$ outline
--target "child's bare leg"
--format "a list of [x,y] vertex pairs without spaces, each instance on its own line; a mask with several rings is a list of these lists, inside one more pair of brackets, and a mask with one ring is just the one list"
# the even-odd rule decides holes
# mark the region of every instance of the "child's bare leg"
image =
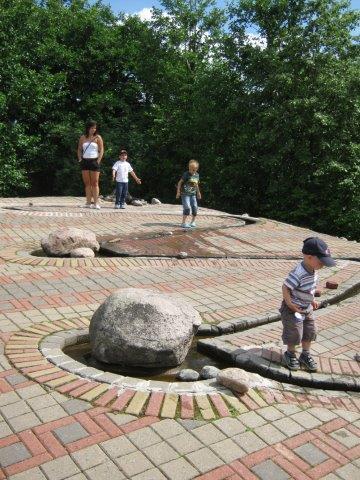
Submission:
[[311,345],[311,341],[302,341],[302,347],[303,351],[310,351]]
[[183,215],[183,218],[182,223],[185,224],[186,224],[186,221],[188,217],[188,215]]
[[287,351],[290,353],[294,353],[295,355],[296,351],[296,346],[294,345],[287,345]]

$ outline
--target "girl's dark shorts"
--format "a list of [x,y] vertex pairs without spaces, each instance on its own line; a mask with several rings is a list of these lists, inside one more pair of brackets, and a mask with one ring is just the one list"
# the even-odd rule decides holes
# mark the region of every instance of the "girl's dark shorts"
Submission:
[[299,345],[303,341],[314,341],[316,338],[316,328],[315,321],[312,310],[306,313],[304,319],[300,319],[296,318],[295,313],[290,310],[283,300],[280,310],[283,327],[282,340],[285,345]]
[[97,160],[98,159],[85,159],[83,158],[80,163],[81,169],[81,170],[100,171],[100,166]]

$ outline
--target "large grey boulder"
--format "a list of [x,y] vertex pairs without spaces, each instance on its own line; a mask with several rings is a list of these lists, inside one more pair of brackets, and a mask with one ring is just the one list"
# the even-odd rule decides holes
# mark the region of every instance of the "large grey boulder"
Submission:
[[93,356],[99,360],[108,363],[113,363],[131,366],[152,367],[169,367],[181,364],[185,358],[191,345],[193,336],[201,322],[201,318],[199,314],[188,302],[149,290],[130,288],[117,291],[110,295],[94,314],[91,320],[89,330]]
[[70,254],[71,251],[78,248],[89,248],[96,252],[99,250],[100,246],[96,239],[96,236],[93,232],[72,227],[70,228],[63,228],[51,233],[46,237],[41,240],[41,245],[45,253],[52,256],[62,256]]
[[217,382],[233,391],[240,393],[245,393],[249,390],[250,374],[244,370],[237,368],[227,368],[220,371],[217,376]]

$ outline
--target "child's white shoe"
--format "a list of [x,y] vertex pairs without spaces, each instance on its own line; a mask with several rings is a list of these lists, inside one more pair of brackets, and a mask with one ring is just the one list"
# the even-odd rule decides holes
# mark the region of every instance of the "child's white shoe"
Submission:
[[191,222],[189,226],[192,228],[196,228],[196,223],[195,222]]
[[190,224],[186,223],[182,223],[181,226],[183,228],[190,228]]

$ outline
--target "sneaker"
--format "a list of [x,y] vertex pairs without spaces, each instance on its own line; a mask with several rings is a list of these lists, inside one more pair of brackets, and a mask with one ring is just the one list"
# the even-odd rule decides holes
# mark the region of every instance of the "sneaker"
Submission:
[[125,209],[125,207],[126,209],[125,204],[121,204],[120,207],[120,209]]
[[181,226],[183,228],[190,228],[190,224],[186,223],[182,223]]
[[87,203],[83,205],[82,208],[91,208],[92,204],[87,204]]
[[306,368],[306,370],[313,372],[317,371],[317,364],[316,362],[310,354],[311,353],[306,353],[302,352],[299,357],[299,360],[300,364]]
[[196,223],[195,222],[191,222],[189,226],[192,228],[196,228]]
[[300,365],[298,360],[295,354],[288,354],[290,353],[286,351],[283,356],[283,361],[285,365],[289,370],[293,370],[294,371],[298,370]]
[[92,209],[96,208],[95,207],[95,205],[94,204],[90,204],[89,208]]
[[120,204],[115,204],[115,208],[114,206],[115,209],[120,209]]
[[98,209],[98,210],[102,208],[101,207],[99,204],[96,204],[96,206],[95,204],[93,208]]

